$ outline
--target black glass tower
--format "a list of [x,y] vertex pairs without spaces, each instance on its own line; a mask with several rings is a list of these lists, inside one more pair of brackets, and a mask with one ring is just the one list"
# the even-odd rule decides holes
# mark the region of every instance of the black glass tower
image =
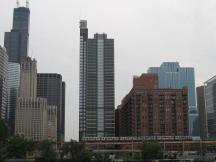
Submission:
[[29,8],[25,7],[19,7],[14,9],[13,20],[13,26],[11,31],[5,33],[4,45],[7,50],[7,53],[9,57],[9,62],[21,63],[23,61],[27,58],[28,54],[29,35],[29,28],[30,12]]
[[62,77],[60,74],[46,73],[38,73],[37,78],[37,96],[39,97],[46,98],[47,100],[48,105],[53,105],[57,106],[57,138],[58,142],[63,142],[65,137],[65,82],[62,81]]

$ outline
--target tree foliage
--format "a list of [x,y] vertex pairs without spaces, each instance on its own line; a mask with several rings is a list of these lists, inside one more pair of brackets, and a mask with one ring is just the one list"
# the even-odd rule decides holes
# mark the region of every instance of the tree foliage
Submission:
[[8,135],[8,128],[3,120],[0,119],[0,144],[7,139]]
[[56,150],[55,152],[54,145],[55,143],[52,141],[47,139],[45,140],[40,143],[38,148],[41,152],[42,159],[44,159],[46,161],[54,161],[52,160],[56,159],[57,155]]
[[15,136],[10,138],[7,145],[7,150],[6,148],[8,155],[8,157],[11,158],[16,158],[20,159],[21,158],[25,158],[27,153],[28,152],[29,152],[33,151],[34,145],[32,140],[26,139],[22,136]]
[[163,158],[163,154],[160,144],[155,141],[150,141],[152,142],[144,142],[141,147],[141,152],[143,161],[144,160],[158,159],[162,159]]
[[71,140],[70,142],[64,144],[61,149],[61,157],[64,158],[70,159],[71,161],[82,162],[90,162],[91,160],[91,153],[90,151],[86,149],[85,145],[82,143]]

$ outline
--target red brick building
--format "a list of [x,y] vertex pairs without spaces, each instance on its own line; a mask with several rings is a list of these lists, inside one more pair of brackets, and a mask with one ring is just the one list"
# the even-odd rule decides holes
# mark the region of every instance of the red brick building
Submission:
[[134,77],[133,83],[133,87],[129,93],[122,101],[121,106],[120,104],[116,110],[116,136],[172,136],[188,136],[188,90],[186,87],[182,89],[159,89],[158,82],[158,74],[143,74],[139,77]]

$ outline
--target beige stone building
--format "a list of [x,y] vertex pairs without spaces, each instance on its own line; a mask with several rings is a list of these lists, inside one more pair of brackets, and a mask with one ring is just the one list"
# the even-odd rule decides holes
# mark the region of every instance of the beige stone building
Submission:
[[20,95],[17,102],[16,114],[15,125],[15,134],[23,135],[28,138],[32,139],[34,141],[41,141],[45,139],[51,139],[55,141],[56,141],[57,131],[57,123],[56,125],[57,119],[57,111],[55,106],[48,106],[47,101],[47,99],[37,97],[37,63],[35,59],[27,58],[26,62],[21,63],[20,86]]
[[29,97],[20,97],[22,98],[18,98],[16,113],[16,118],[15,133],[20,135],[24,135],[24,136],[33,140],[34,141],[41,141],[48,138],[48,122],[47,117],[48,119],[47,106],[47,100],[43,98]]
[[37,63],[35,59],[32,60],[32,59],[28,57],[26,61],[21,63],[21,68],[20,81],[20,97],[37,97]]
[[50,140],[57,141],[57,106],[48,106],[48,137]]

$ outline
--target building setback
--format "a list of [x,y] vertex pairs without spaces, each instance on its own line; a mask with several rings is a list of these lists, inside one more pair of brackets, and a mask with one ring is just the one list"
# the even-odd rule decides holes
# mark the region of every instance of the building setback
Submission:
[[158,88],[158,78],[157,74],[143,74],[139,77],[134,77],[133,83],[133,87],[127,96],[123,99],[121,104],[116,110],[116,135],[119,136],[188,136],[188,91],[186,87],[179,89],[166,89]]
[[212,77],[212,78],[205,82],[205,103],[206,107],[207,121],[208,137],[213,138],[215,138],[216,136],[216,76]]
[[106,34],[95,34],[93,39],[88,39],[87,21],[83,19],[80,23],[80,107],[79,111],[80,115],[79,136],[81,140],[83,136],[84,137],[110,137],[115,136],[115,129],[114,94],[114,39],[108,39]]
[[57,106],[57,133],[58,141],[64,141],[65,135],[65,82],[62,81],[62,77],[60,74],[50,73],[38,73],[37,76],[37,96],[39,97],[46,98],[47,100],[48,105],[53,105]]
[[5,48],[4,48],[0,46],[0,119],[1,119],[5,120],[6,118],[6,108],[7,92],[7,78],[8,62],[8,56],[6,52]]
[[4,45],[7,50],[7,51],[9,58],[9,62],[21,63],[22,62],[27,58],[28,54],[29,35],[29,28],[30,12],[29,8],[25,7],[19,7],[14,9],[13,22],[13,26],[11,31],[5,33]]
[[16,107],[17,99],[19,94],[20,82],[20,65],[19,63],[15,63],[9,62],[8,65],[8,77],[7,81],[8,85],[7,94],[7,119],[9,126],[11,136],[12,135],[14,135],[15,127],[15,117]]
[[188,87],[188,91],[189,117],[189,131],[190,135],[195,136],[199,136],[198,121],[198,117],[196,105],[196,101],[195,84],[195,79],[194,68],[190,67],[180,67],[179,63],[177,62],[163,62],[160,67],[151,67],[148,69],[148,73],[154,73],[159,75],[159,88],[165,88],[182,89],[182,87]]

